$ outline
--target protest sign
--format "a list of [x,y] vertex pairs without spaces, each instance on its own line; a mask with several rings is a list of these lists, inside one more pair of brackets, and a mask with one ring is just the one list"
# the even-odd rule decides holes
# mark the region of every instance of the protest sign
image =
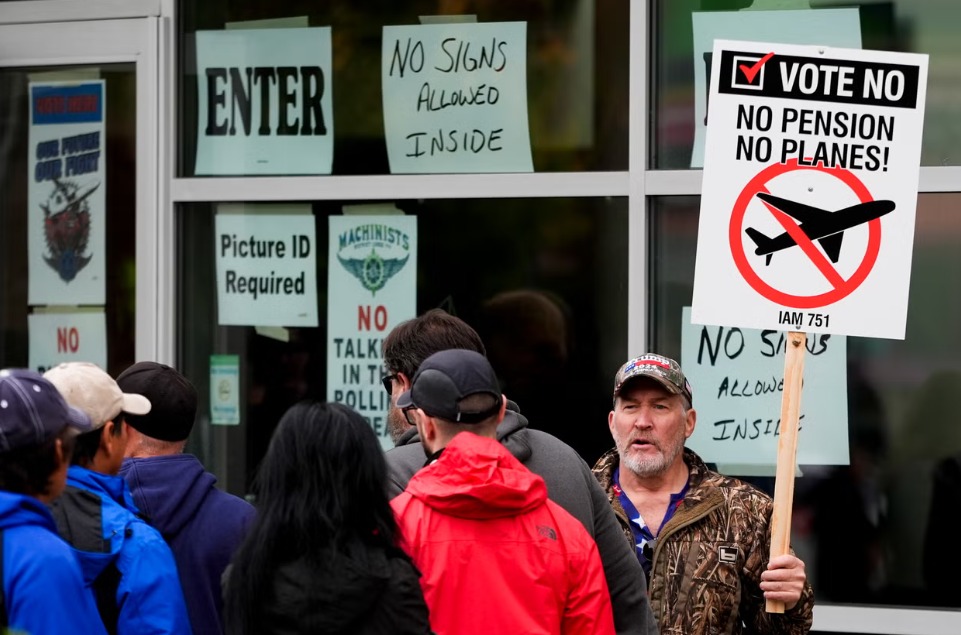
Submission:
[[382,88],[385,130],[391,173],[406,173],[529,172],[533,171],[528,124],[526,75],[526,22],[465,23],[388,26],[383,27]]
[[283,175],[330,174],[332,168],[334,125],[332,105],[332,59],[330,27],[301,28],[242,29],[226,31],[200,31],[196,33],[197,85],[199,108],[195,175]]
[[218,207],[215,223],[215,241],[218,306],[218,325],[272,326],[318,326],[316,275],[316,240],[315,221],[308,205],[266,205],[223,204]]
[[892,338],[903,338],[906,318],[927,70],[927,55],[718,40],[714,47],[711,95],[691,318],[694,323]]
[[390,399],[382,384],[383,375],[382,346],[384,337],[399,323],[416,316],[417,232],[416,217],[398,215],[378,216],[330,216],[329,228],[328,296],[338,300],[328,302],[328,326],[327,399],[348,405],[358,411],[371,425],[385,450],[393,447],[386,420]]
[[[691,321],[701,324],[787,330],[770,554],[771,558],[788,553],[807,332],[904,339],[928,60],[924,55],[752,42],[716,40],[713,49],[707,136]],[[766,601],[767,612],[780,613],[786,609],[782,601]]]
[[30,105],[28,200],[28,305],[102,305],[105,301],[106,164],[104,131],[105,87],[103,79],[80,82],[33,82],[29,83]]

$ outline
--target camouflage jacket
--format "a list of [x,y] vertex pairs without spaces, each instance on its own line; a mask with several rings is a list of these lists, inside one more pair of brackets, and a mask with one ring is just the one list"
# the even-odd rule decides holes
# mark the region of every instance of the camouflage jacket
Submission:
[[[797,606],[783,614],[768,614],[759,584],[769,559],[771,518],[773,502],[769,496],[745,482],[712,472],[695,453],[685,448],[684,459],[690,468],[689,489],[682,504],[661,531],[655,543],[649,591],[650,601],[662,635],[741,635],[754,634],[797,635],[807,633],[812,625],[814,598],[808,583]],[[611,450],[599,459],[592,471],[606,493],[629,543],[635,546],[628,518],[612,488],[612,476],[620,461],[616,450]]]

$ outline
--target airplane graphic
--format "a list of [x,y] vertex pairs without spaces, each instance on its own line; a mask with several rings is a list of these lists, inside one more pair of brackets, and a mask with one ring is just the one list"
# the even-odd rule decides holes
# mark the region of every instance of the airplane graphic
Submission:
[[[799,222],[799,227],[812,241],[817,240],[833,263],[838,262],[844,231],[877,218],[894,210],[896,204],[890,200],[868,201],[832,212],[761,192],[756,196],[766,203],[791,216]],[[770,265],[773,253],[798,245],[787,231],[775,237],[770,237],[751,227],[746,227],[745,231],[757,246],[754,254],[766,256],[765,265]]]

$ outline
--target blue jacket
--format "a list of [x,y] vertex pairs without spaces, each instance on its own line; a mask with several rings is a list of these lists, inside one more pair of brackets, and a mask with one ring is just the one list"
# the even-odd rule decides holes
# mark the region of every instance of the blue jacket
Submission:
[[[119,575],[115,597],[117,634],[191,635],[191,629],[173,555],[158,531],[139,518],[129,490],[123,478],[98,473],[78,466],[71,466],[68,471],[67,490],[51,506],[60,534],[74,547],[86,583],[90,585],[112,564]],[[101,597],[101,615],[105,617],[104,602]]]
[[195,635],[218,635],[223,632],[221,576],[243,538],[255,512],[253,507],[244,500],[215,488],[216,478],[205,471],[199,460],[190,454],[173,455],[125,460],[120,473],[126,480],[136,503],[150,523],[159,530],[170,546],[176,560],[191,622]]
[[0,528],[3,532],[3,563],[2,580],[4,600],[10,628],[36,635],[52,635],[76,632],[105,635],[100,617],[90,595],[85,589],[79,566],[69,546],[58,537],[53,519],[44,505],[34,498],[0,490]]

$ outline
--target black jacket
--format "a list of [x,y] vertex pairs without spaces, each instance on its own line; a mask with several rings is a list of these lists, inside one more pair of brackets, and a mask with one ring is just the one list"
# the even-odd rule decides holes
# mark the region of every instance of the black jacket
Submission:
[[428,613],[419,582],[420,574],[404,553],[398,550],[387,551],[356,546],[347,553],[326,554],[313,562],[303,558],[280,566],[274,573],[270,591],[263,600],[261,612],[263,622],[247,630],[258,634],[289,635],[428,635],[430,631]]

